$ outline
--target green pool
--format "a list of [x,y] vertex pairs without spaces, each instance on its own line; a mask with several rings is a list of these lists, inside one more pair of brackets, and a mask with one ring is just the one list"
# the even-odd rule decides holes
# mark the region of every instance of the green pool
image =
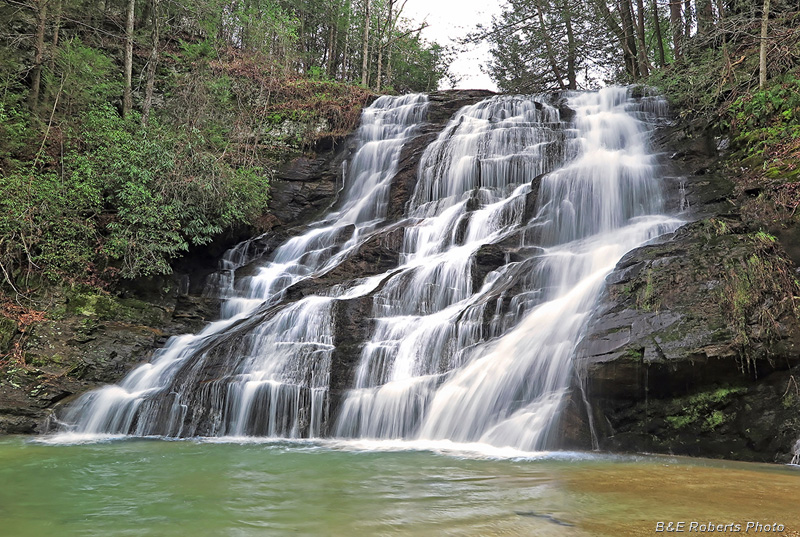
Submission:
[[587,536],[655,535],[658,522],[691,524],[742,524],[740,535],[756,534],[752,528],[745,533],[746,522],[783,525],[787,536],[800,529],[800,468],[666,457],[627,457],[569,453],[514,458],[514,453],[443,452],[436,446],[333,443],[249,443],[129,439],[74,445],[51,445],[20,437],[0,438],[0,535],[17,537],[72,536],[211,536],[240,537],[281,535],[368,536],[393,535],[434,536],[492,536],[496,535]]

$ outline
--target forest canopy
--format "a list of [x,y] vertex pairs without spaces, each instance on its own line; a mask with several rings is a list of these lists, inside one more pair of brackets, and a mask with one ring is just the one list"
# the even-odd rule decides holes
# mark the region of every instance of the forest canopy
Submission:
[[[741,58],[740,52],[748,48],[760,48],[759,68],[766,77],[768,68],[780,72],[783,64],[793,60],[784,41],[796,25],[795,18],[786,16],[799,8],[789,0],[586,0],[545,2],[541,0],[509,0],[504,3],[502,12],[488,24],[479,26],[465,41],[470,42],[486,40],[491,46],[491,58],[486,69],[502,90],[512,92],[532,92],[563,89],[589,89],[608,84],[645,81],[650,75],[676,62],[705,63],[710,55],[719,55],[729,66]],[[767,65],[766,56],[775,56],[771,65]]]

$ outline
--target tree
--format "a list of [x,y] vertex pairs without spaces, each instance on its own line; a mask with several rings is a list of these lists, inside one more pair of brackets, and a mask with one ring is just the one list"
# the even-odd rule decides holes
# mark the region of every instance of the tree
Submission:
[[[616,37],[621,50],[627,75],[632,79],[638,78],[638,69],[637,60],[635,52],[635,40],[631,39],[632,36],[629,31],[625,31],[625,18],[618,19],[610,10],[605,0],[594,0],[593,4],[598,12],[605,25]],[[624,9],[620,9],[619,12],[624,12]],[[633,41],[633,47],[630,46]]]
[[148,60],[146,78],[145,96],[142,107],[142,115],[141,122],[144,127],[147,123],[152,105],[156,71],[159,58],[158,54],[159,38],[159,22],[158,12],[159,0],[150,0],[151,20],[151,52]]
[[759,88],[763,89],[766,84],[767,78],[767,50],[768,24],[770,9],[770,0],[764,0],[763,6],[761,26],[759,52]]
[[[394,9],[399,0],[388,0],[386,21],[380,32],[377,63],[377,73],[375,87],[376,91],[380,91],[382,82],[382,74],[384,52],[390,51],[395,39],[394,32],[398,21],[406,4],[407,0],[403,0],[398,9]],[[391,54],[387,54],[387,78],[391,77]]]
[[[540,0],[511,0],[506,4],[502,13],[487,26],[479,25],[478,29],[469,36],[467,43],[486,39],[491,45],[491,60],[486,69],[502,90],[520,92],[536,92],[551,89],[576,89],[581,86],[590,86],[597,76],[604,76],[616,69],[617,61],[611,51],[591,2],[600,0],[587,0],[576,3],[564,0],[553,3],[546,3]],[[621,35],[622,31],[618,23],[613,21],[612,27]],[[578,80],[582,71],[583,81]]]
[[697,35],[703,37],[708,37],[713,32],[714,26],[714,17],[712,5],[712,0],[696,0],[697,28]]
[[622,45],[626,55],[629,59],[630,66],[628,71],[635,82],[642,73],[637,54],[636,39],[633,18],[631,0],[620,0],[619,10],[622,22],[622,27],[624,34],[624,40]]
[[370,21],[370,8],[371,0],[365,0],[364,15],[364,22],[362,48],[361,84],[367,87],[369,80],[368,62]]
[[680,59],[682,55],[683,27],[683,22],[681,14],[681,4],[680,0],[669,0],[670,18],[670,23],[673,40],[673,54],[676,59]]
[[135,0],[128,0],[126,13],[125,40],[124,74],[123,103],[122,113],[125,118],[132,109],[132,75],[133,53],[133,39],[135,6]]
[[47,22],[47,18],[48,0],[35,0],[36,28],[34,50],[34,65],[32,75],[31,87],[28,99],[30,109],[34,109],[38,106],[42,74],[42,70],[45,52],[45,29]]
[[661,30],[661,26],[657,0],[652,0],[652,13],[653,23],[656,39],[656,48],[658,55],[659,67],[664,68],[666,64],[663,39]]
[[649,76],[649,68],[647,54],[647,50],[645,30],[645,13],[643,0],[637,0],[637,33],[638,39],[639,59],[640,71],[643,76]]

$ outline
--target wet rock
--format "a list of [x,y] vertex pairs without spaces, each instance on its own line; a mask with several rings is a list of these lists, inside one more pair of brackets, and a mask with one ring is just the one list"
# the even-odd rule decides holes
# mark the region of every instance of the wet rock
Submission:
[[397,172],[390,185],[389,220],[397,220],[403,216],[407,205],[414,191],[417,182],[419,161],[425,150],[436,138],[454,114],[462,107],[475,104],[495,94],[485,90],[454,90],[435,92],[429,95],[428,120],[420,126],[418,134],[405,144],[400,154]]
[[607,279],[607,288],[591,319],[584,340],[578,345],[573,386],[561,417],[562,446],[584,449],[595,447],[616,451],[642,451],[786,463],[791,457],[793,444],[800,435],[800,391],[793,384],[800,367],[800,329],[792,296],[798,296],[793,257],[755,222],[742,221],[730,172],[719,165],[717,144],[707,126],[681,122],[659,128],[652,140],[666,172],[667,207],[689,221],[696,220],[660,242],[627,253]]
[[[257,230],[243,227],[228,231],[208,245],[194,248],[174,266],[174,275],[139,279],[121,284],[114,294],[91,290],[58,290],[49,299],[48,320],[35,325],[26,335],[24,363],[17,367],[7,367],[0,372],[0,432],[41,432],[41,424],[55,404],[103,384],[116,382],[135,366],[150,359],[154,351],[165,344],[170,335],[196,332],[219,315],[219,299],[203,295],[207,279],[217,271],[219,258],[228,248],[257,234]],[[320,141],[315,153],[301,156],[279,168],[271,184],[270,213],[259,222],[261,234],[248,242],[243,256],[254,261],[238,269],[236,278],[248,275],[286,239],[302,232],[312,222],[335,205],[343,185],[343,164],[351,155],[354,147],[353,136]],[[480,101],[493,93],[484,91],[455,91],[432,93],[429,121],[420,127],[419,136],[404,148],[399,170],[391,188],[391,219],[400,216],[415,186],[418,160],[427,145],[460,107]],[[390,226],[378,231],[336,269],[288,290],[284,303],[302,298],[327,286],[350,283],[356,278],[384,272],[397,264],[404,234],[401,226]],[[355,304],[337,306],[337,314],[346,321],[337,326],[337,341],[342,343],[334,359],[337,365],[332,373],[335,397],[350,379],[353,360],[357,360],[356,337],[366,329],[366,324],[353,325],[360,314],[364,319],[371,300],[366,298]],[[215,357],[203,371],[192,371],[190,362],[179,379],[198,378],[203,382],[197,400],[214,400],[199,396],[203,390],[219,389],[224,364],[232,359],[224,346],[231,342],[223,338],[204,351]],[[184,434],[200,434],[213,430],[221,409],[198,407],[195,419],[197,429]],[[266,307],[231,331],[231,337],[245,337],[257,324],[269,319],[276,311]],[[4,352],[22,337],[12,320],[0,320],[0,352]],[[353,232],[345,227],[343,235]]]
[[481,288],[486,277],[489,273],[509,263],[522,261],[525,258],[519,254],[515,249],[506,248],[499,244],[487,244],[480,247],[474,256],[474,266],[472,272],[472,289],[477,290]]
[[574,421],[592,425],[600,448],[629,451],[648,451],[766,461],[789,461],[794,440],[800,435],[800,391],[791,385],[800,365],[800,326],[793,303],[797,285],[789,275],[792,266],[776,243],[735,220],[708,219],[685,226],[665,241],[634,250],[625,256],[607,280],[607,289],[578,348],[576,362],[577,378],[569,405],[573,411],[565,431],[567,445],[588,444]]
[[54,406],[58,403],[103,384],[116,382],[137,365],[148,360],[155,349],[163,345],[169,336],[196,331],[218,315],[218,302],[197,296],[178,296],[176,288],[170,293],[160,295],[157,303],[111,294],[88,288],[77,287],[56,290],[48,297],[51,305],[44,321],[33,324],[24,334],[15,333],[14,340],[24,344],[23,362],[11,363],[0,370],[0,434],[42,432]]
[[[346,391],[354,385],[357,368],[361,353],[361,343],[368,338],[371,327],[372,295],[354,299],[337,301],[334,310],[334,315],[336,320],[335,341],[335,349],[331,358],[329,399],[328,416],[336,416]],[[329,432],[334,428],[335,423],[328,421],[327,428]]]

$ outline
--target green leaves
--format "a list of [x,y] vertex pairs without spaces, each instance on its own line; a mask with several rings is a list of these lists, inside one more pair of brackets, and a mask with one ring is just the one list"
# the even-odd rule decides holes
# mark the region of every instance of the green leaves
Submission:
[[728,115],[736,144],[748,155],[760,155],[765,149],[797,138],[800,134],[800,94],[796,89],[800,83],[800,79],[790,74],[780,79],[774,80],[763,90],[748,94],[736,100],[728,109]]
[[[97,171],[106,178],[105,205],[112,210],[111,220],[106,226],[107,240],[102,249],[108,257],[121,263],[121,276],[130,277],[170,272],[169,261],[187,250],[190,244],[205,244],[225,228],[237,222],[245,222],[264,211],[268,198],[268,178],[261,169],[234,169],[202,148],[208,145],[199,131],[177,133],[153,122],[148,129],[142,129],[136,119],[125,121],[108,109],[92,114],[94,122],[100,121],[97,132],[106,135],[89,151]],[[260,196],[244,196],[239,192],[250,193],[254,190],[262,192]]]
[[121,83],[116,75],[114,63],[111,58],[99,50],[85,45],[78,37],[63,41],[56,50],[52,70],[45,71],[45,85],[49,90],[59,94],[58,109],[68,114],[74,114],[109,101],[121,92]]
[[249,167],[233,168],[204,147],[209,146],[200,131],[186,132],[168,128],[153,120],[147,128],[142,128],[135,113],[123,120],[108,103],[83,113],[74,126],[59,172],[27,167],[0,177],[0,235],[9,238],[0,244],[0,257],[20,263],[27,262],[41,269],[52,279],[85,275],[88,269],[100,270],[109,265],[117,268],[121,276],[128,278],[169,273],[171,260],[188,250],[190,244],[205,244],[231,224],[247,222],[264,212],[269,198],[269,176],[263,169]]

